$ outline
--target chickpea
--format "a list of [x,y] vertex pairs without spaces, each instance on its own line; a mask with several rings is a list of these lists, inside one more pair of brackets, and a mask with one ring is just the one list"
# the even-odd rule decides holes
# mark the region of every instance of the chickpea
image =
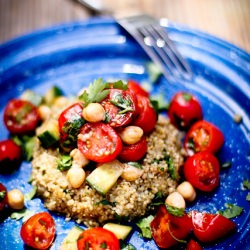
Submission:
[[14,189],[12,190],[7,193],[8,203],[9,207],[13,209],[19,210],[23,208],[24,206],[24,197],[23,193],[19,190],[18,189]]
[[196,192],[193,186],[187,181],[186,181],[182,182],[182,183],[178,185],[177,190],[183,197],[186,200],[190,202],[194,201],[196,197]]
[[70,152],[70,156],[73,158],[72,165],[78,167],[82,167],[86,166],[89,162],[89,160],[81,153],[79,149],[76,148],[74,149]]
[[62,108],[68,103],[68,99],[64,96],[60,96],[55,99],[53,104],[58,108]]
[[123,171],[121,176],[124,180],[129,181],[135,181],[137,179],[144,173],[143,169],[137,168],[128,164],[124,164],[124,166]]
[[38,107],[38,112],[40,116],[43,121],[47,120],[51,115],[51,109],[46,105],[42,105]]
[[85,171],[81,168],[77,167],[72,167],[68,170],[67,175],[67,177],[68,181],[73,188],[78,188],[82,185],[85,180],[86,175]]
[[89,122],[97,122],[101,121],[105,119],[105,111],[101,104],[97,103],[91,103],[86,107],[84,108],[82,114],[84,119]]
[[133,144],[134,144],[140,141],[143,135],[143,131],[140,127],[136,126],[128,126],[124,128],[119,134],[123,142],[130,145]]
[[185,209],[186,206],[185,201],[181,194],[178,192],[176,191],[172,193],[168,195],[168,196],[165,201],[165,204],[178,208]]

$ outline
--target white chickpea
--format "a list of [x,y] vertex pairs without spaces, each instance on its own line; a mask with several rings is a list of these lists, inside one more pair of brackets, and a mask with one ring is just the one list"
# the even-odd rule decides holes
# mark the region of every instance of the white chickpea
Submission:
[[89,163],[89,160],[81,153],[79,149],[76,148],[74,149],[70,152],[70,156],[72,157],[72,165],[77,167],[81,167],[81,168],[85,166]]
[[82,114],[84,119],[89,122],[97,122],[101,121],[105,119],[105,111],[102,105],[98,103],[91,103],[87,105],[88,106],[84,108]]
[[178,192],[176,191],[168,195],[165,201],[165,204],[178,208],[185,209],[186,205],[185,201],[181,194]]
[[38,112],[40,116],[43,121],[47,120],[51,115],[51,109],[46,105],[42,105],[38,107]]
[[83,183],[85,181],[86,175],[85,171],[81,168],[76,167],[72,167],[68,170],[67,174],[67,178],[70,185],[74,188],[79,188]]
[[55,99],[53,104],[58,108],[62,108],[63,107],[68,103],[68,99],[64,96],[60,96]]
[[124,128],[119,134],[123,142],[130,145],[134,144],[140,141],[143,135],[143,131],[140,127],[136,126],[128,126]]
[[23,193],[19,190],[18,189],[14,189],[12,190],[7,193],[8,203],[9,207],[13,209],[18,210],[23,209],[24,205],[24,197]]
[[177,190],[183,197],[185,200],[191,202],[195,200],[196,196],[196,192],[193,186],[187,181],[186,181],[182,182],[182,183],[178,185]]
[[129,181],[134,181],[140,177],[144,172],[143,169],[138,168],[130,165],[128,164],[124,164],[124,166],[123,171],[121,176],[124,180]]

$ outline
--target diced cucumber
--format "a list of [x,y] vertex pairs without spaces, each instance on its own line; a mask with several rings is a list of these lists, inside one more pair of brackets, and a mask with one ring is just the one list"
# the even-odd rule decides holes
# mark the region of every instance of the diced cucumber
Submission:
[[58,124],[57,120],[49,120],[49,121],[42,125],[42,127],[38,130],[38,134],[37,135],[41,143],[44,148],[48,148],[52,146],[59,141],[60,137]]
[[40,95],[31,90],[27,89],[29,90],[24,91],[21,96],[21,99],[25,100],[30,102],[36,106],[42,105],[41,104],[43,100],[43,97]]
[[63,94],[62,90],[58,87],[56,86],[51,87],[45,94],[44,97],[45,103],[49,106],[51,106],[57,97],[59,97],[63,95]]
[[114,160],[114,161],[106,163],[100,164],[86,179],[87,182],[95,189],[101,194],[104,195],[112,188],[117,181],[118,179],[121,175],[123,171],[123,167],[122,163],[117,160]]
[[129,234],[131,232],[132,228],[131,226],[118,224],[114,223],[108,223],[103,226],[103,228],[104,228],[114,233],[118,239],[123,240],[125,240]]
[[61,246],[60,245],[60,250],[78,250],[77,245],[77,240],[80,234],[82,233],[83,229],[77,226],[74,226],[69,232],[65,238],[64,239]]

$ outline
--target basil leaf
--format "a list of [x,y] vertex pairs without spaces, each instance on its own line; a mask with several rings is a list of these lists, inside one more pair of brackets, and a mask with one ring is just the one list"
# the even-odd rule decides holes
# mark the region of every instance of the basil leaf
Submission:
[[219,214],[225,217],[230,219],[231,218],[237,217],[238,216],[243,212],[243,208],[239,206],[233,204],[227,203],[225,205],[226,209],[225,210],[221,210],[217,212]]

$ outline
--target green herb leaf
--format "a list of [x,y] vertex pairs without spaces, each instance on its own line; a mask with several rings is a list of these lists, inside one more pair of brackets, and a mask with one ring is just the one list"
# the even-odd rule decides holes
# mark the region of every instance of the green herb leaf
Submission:
[[136,223],[136,224],[140,229],[142,233],[142,236],[146,238],[151,239],[152,237],[151,231],[150,224],[154,218],[152,215],[148,215],[150,216],[143,218]]
[[243,183],[243,187],[249,190],[250,188],[250,184],[249,180],[245,180]]
[[[155,105],[157,105],[156,107],[158,108],[154,110],[159,111],[164,111],[168,109],[169,105],[169,103],[164,99],[164,95],[162,94],[157,94],[159,95],[155,95],[150,98],[151,104],[152,102],[153,107],[155,107]],[[156,103],[157,103],[157,104],[153,104]]]
[[96,79],[93,83],[90,84],[88,89],[87,91],[85,90],[82,95],[80,95],[79,99],[83,101],[85,108],[89,103],[99,102],[106,98],[110,91],[106,88],[109,88],[109,84],[108,83],[104,83],[103,79],[99,78],[100,79]]
[[133,111],[133,108],[131,106],[132,103],[130,99],[125,98],[119,93],[115,93],[110,100],[111,103],[121,109],[118,113],[119,114],[123,114],[127,112]]
[[105,249],[107,249],[107,243],[106,242],[102,242],[100,246],[100,248]]
[[149,64],[148,62],[146,66],[149,76],[149,78],[152,83],[156,83],[161,75],[162,75],[162,72],[160,68],[155,63],[151,62],[149,62]]
[[126,90],[128,89],[127,81],[126,83],[121,80],[120,80],[118,81],[117,81],[113,83],[111,84],[113,84],[113,88],[117,89]]
[[6,191],[1,191],[0,194],[0,201],[1,201],[5,198],[6,194]]
[[32,200],[35,195],[37,190],[37,186],[33,186],[32,190],[28,193],[24,195],[25,202],[26,201]]
[[217,212],[218,214],[222,215],[227,218],[233,218],[238,216],[243,212],[243,208],[239,206],[233,204],[227,203],[225,205],[226,209],[225,210],[221,210]]
[[250,195],[249,193],[246,197],[246,200],[249,201],[250,201]]
[[169,213],[173,215],[178,217],[182,217],[184,214],[185,210],[183,208],[179,208],[167,205],[166,206],[166,207]]
[[70,168],[72,165],[72,159],[70,155],[62,155],[60,159],[57,159],[57,163],[58,163],[57,169],[59,169],[61,171],[65,171],[69,169],[70,169]]
[[127,244],[120,240],[120,249],[123,250],[136,250],[136,249],[131,243]]
[[174,165],[173,158],[170,156],[166,154],[165,153],[165,158],[164,158],[166,162],[168,165],[168,171],[170,175],[171,179],[176,180],[178,180],[178,174],[176,170]]
[[115,203],[113,202],[111,202],[107,200],[102,200],[100,201],[95,203],[95,205],[99,205],[100,204],[105,205],[109,205],[113,207],[115,206]]

